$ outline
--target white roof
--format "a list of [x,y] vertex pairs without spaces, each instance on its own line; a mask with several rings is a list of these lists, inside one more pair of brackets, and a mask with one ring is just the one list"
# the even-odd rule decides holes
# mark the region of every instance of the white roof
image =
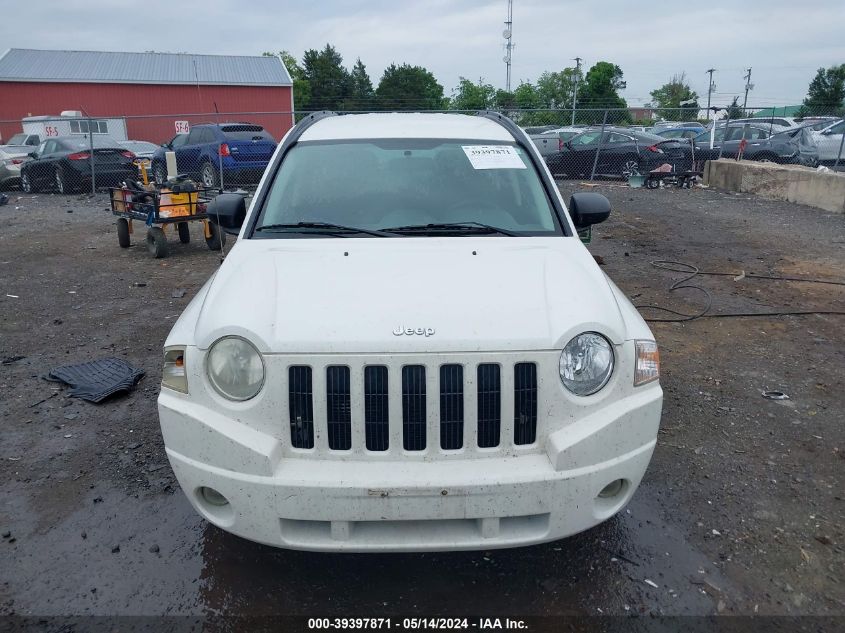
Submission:
[[484,141],[514,141],[513,136],[500,124],[484,117],[459,114],[431,113],[373,113],[371,114],[352,114],[329,117],[316,122],[302,134],[300,141],[352,139],[389,138],[416,138],[461,139]]

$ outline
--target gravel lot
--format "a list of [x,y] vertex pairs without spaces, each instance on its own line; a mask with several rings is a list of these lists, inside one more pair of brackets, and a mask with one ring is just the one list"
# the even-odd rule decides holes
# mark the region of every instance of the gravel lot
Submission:
[[[717,318],[653,325],[663,358],[664,414],[656,454],[640,490],[623,514],[581,535],[545,546],[490,552],[414,555],[331,555],[282,551],[243,541],[204,523],[184,500],[165,457],[155,408],[163,340],[175,319],[218,264],[220,255],[208,250],[196,225],[189,246],[172,241],[170,258],[155,261],[146,254],[141,227],[130,249],[120,250],[106,198],[47,195],[20,198],[12,192],[10,204],[0,209],[0,417],[4,429],[0,453],[0,615],[236,615],[383,616],[395,614],[555,615],[845,615],[845,316],[829,315]],[[651,266],[651,260],[680,260],[710,271],[786,275],[845,281],[845,218],[810,208],[700,189],[645,191],[604,184],[590,189],[606,194],[615,206],[610,221],[596,228],[591,250],[604,261],[604,269],[636,304],[658,304],[694,314],[704,304],[702,292],[667,289],[683,275]],[[788,310],[845,310],[845,286],[763,280],[731,275],[695,278],[713,297],[712,313]],[[112,355],[122,357],[148,372],[134,393],[96,406],[65,397],[64,389],[40,377],[54,366]],[[789,400],[765,400],[767,389],[785,392]],[[566,195],[582,185],[564,183]]]

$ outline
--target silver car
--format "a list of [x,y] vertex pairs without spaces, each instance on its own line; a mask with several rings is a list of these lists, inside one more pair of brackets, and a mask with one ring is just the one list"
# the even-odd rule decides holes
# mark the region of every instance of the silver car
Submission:
[[20,148],[8,149],[0,149],[0,190],[7,189],[20,184],[20,167],[23,162],[28,159],[28,151],[35,149],[30,147],[22,146]]
[[559,128],[551,129],[538,134],[532,134],[529,136],[543,157],[554,154],[563,150],[566,142],[585,131],[585,127],[573,127],[569,126]]

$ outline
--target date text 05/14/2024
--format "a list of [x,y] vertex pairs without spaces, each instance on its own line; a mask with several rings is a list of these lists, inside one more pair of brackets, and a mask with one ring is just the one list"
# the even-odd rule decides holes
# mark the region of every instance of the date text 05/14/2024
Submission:
[[462,630],[523,630],[529,628],[524,620],[505,618],[441,618],[410,617],[403,618],[308,618],[308,630]]

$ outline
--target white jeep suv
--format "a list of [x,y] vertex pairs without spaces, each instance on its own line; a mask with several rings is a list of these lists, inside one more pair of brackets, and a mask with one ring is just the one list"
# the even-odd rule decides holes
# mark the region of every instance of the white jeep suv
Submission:
[[641,481],[655,446],[662,404],[657,348],[652,333],[629,301],[601,271],[577,235],[577,229],[608,218],[609,201],[595,193],[575,193],[567,209],[541,157],[525,133],[501,114],[312,114],[292,129],[279,146],[247,212],[243,196],[222,193],[208,211],[214,222],[240,237],[220,268],[193,299],[167,337],[158,409],[169,461],[188,499],[206,520],[244,538],[286,548],[335,551],[400,551],[489,549],[550,541],[577,533],[608,519],[626,505]]

